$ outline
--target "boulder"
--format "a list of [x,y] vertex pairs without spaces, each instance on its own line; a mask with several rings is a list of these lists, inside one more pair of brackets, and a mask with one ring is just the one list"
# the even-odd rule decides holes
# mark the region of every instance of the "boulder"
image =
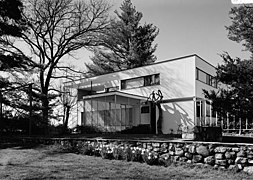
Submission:
[[224,154],[220,153],[216,153],[215,155],[215,159],[224,159]]
[[253,165],[253,160],[252,159],[248,159],[248,164]]
[[230,165],[234,164],[234,159],[227,159],[227,163]]
[[227,147],[217,147],[213,150],[217,153],[225,153],[227,151]]
[[192,160],[187,160],[186,163],[191,164],[192,162]]
[[227,164],[227,160],[217,159],[215,160],[215,164],[216,164],[220,166],[226,166]]
[[249,174],[253,174],[253,166],[246,166],[248,167],[244,167],[243,171]]
[[179,161],[179,156],[171,156],[171,160],[174,162]]
[[192,159],[193,155],[191,153],[187,152],[186,152],[184,156],[188,158],[188,159]]
[[235,160],[235,164],[246,164],[247,162],[247,158],[241,157],[237,157]]
[[237,152],[236,156],[239,157],[246,157],[246,152],[243,150],[239,150],[241,151]]
[[181,157],[180,156],[179,161],[186,162],[188,159],[185,157]]
[[191,145],[189,148],[189,150],[188,150],[191,154],[195,154],[196,152],[196,146],[195,145]]
[[236,153],[232,151],[233,152],[226,152],[225,155],[226,160],[227,159],[231,159],[235,158],[235,155]]
[[174,156],[175,154],[175,152],[170,150],[169,153],[170,155]]
[[204,157],[204,161],[206,164],[213,165],[215,164],[215,160],[214,156],[209,156],[205,158]]
[[196,149],[196,152],[201,155],[205,157],[209,156],[209,152],[208,147],[201,145],[202,146],[198,146]]
[[236,147],[231,149],[233,150],[231,151],[237,152],[241,151],[239,150],[241,149]]
[[175,154],[176,156],[180,156],[180,157],[184,156],[184,150],[181,148],[175,148]]
[[230,170],[234,172],[238,172],[242,169],[239,169],[238,165],[229,165],[228,170]]
[[193,155],[193,160],[192,158],[193,163],[197,163],[202,161],[202,156],[200,155]]

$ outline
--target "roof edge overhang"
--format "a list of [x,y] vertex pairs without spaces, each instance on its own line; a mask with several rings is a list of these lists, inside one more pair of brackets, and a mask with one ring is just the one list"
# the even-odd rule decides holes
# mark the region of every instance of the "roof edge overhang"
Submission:
[[83,100],[87,100],[95,98],[110,96],[120,96],[133,99],[143,100],[147,100],[147,97],[143,96],[136,95],[123,92],[115,91],[113,92],[102,93],[91,95],[83,96],[82,100],[83,98]]

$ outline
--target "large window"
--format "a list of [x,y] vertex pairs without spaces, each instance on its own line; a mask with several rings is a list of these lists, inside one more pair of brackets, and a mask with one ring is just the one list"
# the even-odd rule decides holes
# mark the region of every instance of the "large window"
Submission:
[[213,87],[217,88],[217,82],[216,78],[209,74],[208,74],[202,70],[201,70],[197,68],[196,69],[196,79],[204,83]]
[[121,89],[128,89],[142,87],[148,86],[159,85],[160,83],[160,74],[154,74],[152,75],[144,76],[136,78],[129,79],[123,80],[121,80]]

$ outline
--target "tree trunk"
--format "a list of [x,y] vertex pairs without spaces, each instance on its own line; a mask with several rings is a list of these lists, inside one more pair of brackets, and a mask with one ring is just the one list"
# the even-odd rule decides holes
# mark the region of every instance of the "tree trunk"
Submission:
[[47,99],[43,99],[45,100],[42,100],[42,107],[43,105],[42,114],[42,122],[44,126],[43,129],[44,127],[44,132],[47,136],[49,133],[49,127],[48,129],[49,123],[49,101]]

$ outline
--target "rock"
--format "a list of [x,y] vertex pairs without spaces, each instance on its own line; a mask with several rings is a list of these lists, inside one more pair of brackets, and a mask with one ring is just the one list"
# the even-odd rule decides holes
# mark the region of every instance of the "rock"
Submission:
[[175,155],[175,152],[173,151],[169,151],[169,154],[173,156]]
[[189,148],[189,150],[188,150],[191,154],[195,154],[196,152],[196,146],[195,145],[191,145]]
[[225,170],[226,168],[226,166],[219,166],[218,169],[221,170]]
[[253,166],[246,166],[248,167],[244,167],[243,171],[249,174],[253,174]]
[[239,157],[237,157],[235,161],[235,164],[246,164],[247,162],[247,158]]
[[228,169],[234,172],[239,172],[240,170],[238,166],[236,165],[229,165]]
[[253,165],[253,160],[252,159],[248,159],[248,164]]
[[192,160],[187,160],[186,163],[191,164],[192,162]]
[[162,143],[161,146],[161,148],[168,148],[168,144],[166,143]]
[[192,159],[193,155],[191,153],[187,152],[186,152],[184,156],[188,158],[188,159]]
[[218,169],[219,167],[220,166],[216,164],[212,167],[215,169]]
[[225,147],[217,147],[213,150],[217,153],[225,153],[227,150],[227,148]]
[[246,157],[246,152],[244,150],[240,150],[242,151],[237,152],[236,156],[239,157]]
[[171,160],[174,162],[179,161],[179,156],[171,156]]
[[204,161],[206,164],[213,165],[215,164],[215,160],[214,156],[209,156],[205,158],[204,157]]
[[176,156],[180,156],[180,157],[184,155],[184,150],[181,148],[175,148],[175,154]]
[[235,154],[237,153],[234,152],[226,152],[225,155],[226,160],[227,159],[231,159],[235,158]]
[[167,159],[171,156],[170,155],[169,153],[165,153],[165,154],[160,155],[160,158]]
[[155,152],[159,152],[160,150],[160,148],[154,148],[153,151]]
[[234,160],[232,159],[228,159],[227,162],[229,165],[234,164]]
[[253,154],[247,154],[247,158],[249,159],[253,159]]
[[227,164],[227,160],[216,159],[215,161],[215,165],[216,164],[220,166],[226,166]]
[[241,164],[236,164],[236,165],[240,171],[241,169],[242,171],[243,167]]
[[185,157],[181,157],[180,156],[179,161],[186,162],[188,159]]
[[224,154],[220,153],[216,153],[215,155],[215,159],[224,159]]
[[207,147],[202,145],[198,147],[197,146],[196,151],[197,153],[205,157],[209,156],[209,151]]
[[202,161],[202,156],[200,155],[193,155],[193,160],[192,158],[193,163],[197,163]]
[[170,152],[171,151],[175,151],[175,148],[173,144],[170,144],[168,148]]
[[239,148],[232,148],[232,151],[237,152],[241,151],[240,150]]
[[181,148],[185,145],[181,143],[177,143],[176,146],[177,148]]

